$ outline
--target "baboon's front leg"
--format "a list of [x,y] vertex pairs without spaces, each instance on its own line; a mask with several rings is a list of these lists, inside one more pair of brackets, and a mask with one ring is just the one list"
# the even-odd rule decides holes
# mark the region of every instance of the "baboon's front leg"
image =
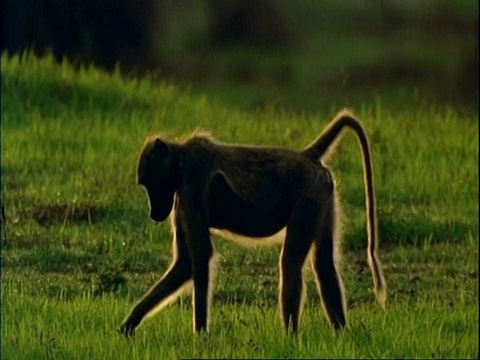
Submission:
[[193,264],[193,284],[194,288],[193,295],[194,324],[193,324],[195,332],[208,331],[211,287],[213,285],[211,281],[215,270],[212,263],[213,259],[213,248],[208,231],[198,231],[191,240],[191,244]]
[[187,185],[180,194],[181,199],[178,210],[180,215],[184,221],[186,233],[186,241],[192,261],[193,283],[193,328],[195,332],[208,331],[209,313],[210,306],[211,284],[215,272],[213,259],[214,251],[207,219],[210,215],[202,204],[201,196],[199,196],[199,189]]
[[175,231],[174,244],[174,261],[163,277],[136,303],[128,316],[118,330],[122,334],[126,336],[132,336],[136,328],[146,316],[161,308],[172,301],[180,295],[182,288],[192,277],[192,262],[187,248],[184,231],[178,224]]
[[121,326],[118,331],[127,336],[133,335],[136,328],[148,314],[174,300],[172,296],[176,297],[180,295],[179,291],[186,282],[191,279],[191,263],[190,259],[184,259],[178,258],[165,274],[142,298],[138,303],[136,303],[130,313]]

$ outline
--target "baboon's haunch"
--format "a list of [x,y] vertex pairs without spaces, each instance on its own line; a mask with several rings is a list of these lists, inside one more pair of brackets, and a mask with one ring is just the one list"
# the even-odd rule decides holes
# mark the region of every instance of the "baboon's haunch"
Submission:
[[193,281],[194,331],[208,330],[210,296],[212,292],[211,280],[214,273],[214,250],[210,236],[212,230],[252,238],[259,242],[285,228],[285,237],[280,259],[280,305],[285,330],[298,331],[304,288],[301,269],[310,250],[311,264],[327,318],[335,329],[344,327],[347,323],[342,281],[335,264],[334,254],[337,218],[335,184],[331,173],[321,162],[323,156],[345,127],[352,129],[358,137],[363,156],[364,175],[368,226],[368,257],[373,277],[376,297],[383,307],[386,301],[386,285],[377,255],[377,223],[372,164],[368,139],[360,122],[349,111],[341,111],[315,141],[300,152],[273,147],[230,145],[216,141],[207,136],[196,135],[182,143],[174,143],[155,137],[148,138],[141,152],[138,164],[138,183],[146,188],[150,205],[150,216],[155,222],[163,221],[172,213],[174,260],[166,273],[133,308],[118,332],[131,336],[142,320],[172,301]]

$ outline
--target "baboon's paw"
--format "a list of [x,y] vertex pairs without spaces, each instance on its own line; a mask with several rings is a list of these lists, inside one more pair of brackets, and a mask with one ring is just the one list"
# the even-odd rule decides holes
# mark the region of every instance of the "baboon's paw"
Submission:
[[135,327],[133,324],[129,323],[124,323],[116,330],[117,332],[118,333],[126,337],[126,338],[130,338],[135,336]]

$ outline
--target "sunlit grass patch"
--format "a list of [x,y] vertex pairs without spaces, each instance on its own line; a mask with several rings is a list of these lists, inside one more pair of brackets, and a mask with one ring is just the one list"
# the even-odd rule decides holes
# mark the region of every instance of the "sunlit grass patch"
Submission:
[[299,336],[287,337],[283,332],[277,307],[279,247],[250,251],[215,238],[216,249],[222,254],[212,313],[211,334],[199,337],[192,334],[191,300],[188,295],[142,325],[133,341],[122,338],[114,331],[133,304],[167,269],[172,255],[170,224],[155,225],[149,220],[145,193],[135,185],[135,166],[140,148],[147,134],[164,132],[177,139],[199,127],[210,131],[221,141],[302,148],[321,132],[332,114],[296,115],[273,108],[251,113],[229,109],[170,85],[146,79],[128,79],[91,68],[75,70],[66,62],[56,66],[52,59],[2,57],[2,177],[7,236],[2,243],[2,352],[6,358],[124,358],[237,357],[250,358],[319,357],[358,358],[395,357],[478,358],[478,123],[475,117],[465,117],[452,110],[423,106],[400,114],[381,106],[381,102],[354,109],[365,124],[372,146],[379,216],[380,252],[389,288],[389,303],[385,313],[377,305],[371,290],[372,281],[366,262],[366,234],[363,180],[359,148],[353,136],[346,134],[330,161],[343,205],[345,239],[343,272],[349,308],[350,330],[335,335],[325,322],[311,274],[306,273],[309,296]]

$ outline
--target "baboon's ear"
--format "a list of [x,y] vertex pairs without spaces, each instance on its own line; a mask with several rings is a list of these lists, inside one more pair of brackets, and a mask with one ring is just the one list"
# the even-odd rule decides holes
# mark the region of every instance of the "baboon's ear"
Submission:
[[153,147],[152,152],[155,156],[156,157],[163,157],[161,158],[167,157],[170,151],[168,144],[163,141],[159,138],[156,138]]

